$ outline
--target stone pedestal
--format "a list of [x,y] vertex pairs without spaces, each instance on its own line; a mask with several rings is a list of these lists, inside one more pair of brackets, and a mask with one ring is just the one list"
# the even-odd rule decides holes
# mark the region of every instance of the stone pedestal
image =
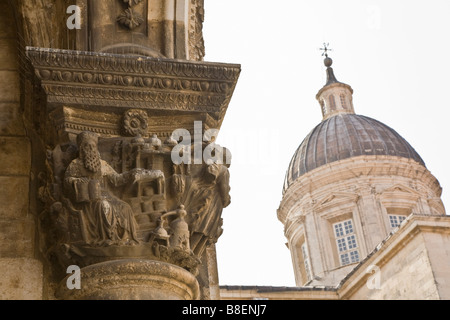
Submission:
[[57,298],[65,300],[195,300],[199,298],[199,286],[195,276],[183,269],[174,265],[158,261],[135,259],[127,259],[104,262],[92,265],[81,269],[81,289],[67,289],[67,280],[70,276],[66,277],[60,284],[57,294]]

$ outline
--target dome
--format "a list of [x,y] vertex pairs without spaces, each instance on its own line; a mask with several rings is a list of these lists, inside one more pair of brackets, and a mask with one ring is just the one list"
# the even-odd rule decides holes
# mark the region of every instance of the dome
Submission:
[[424,166],[425,164],[419,155],[407,141],[398,134],[395,130],[384,124],[374,119],[364,116],[351,113],[341,113],[324,120],[310,132],[297,149],[290,163],[286,176],[283,190],[283,194],[288,188],[297,178],[310,171],[326,164],[345,159],[365,155],[373,155],[394,156],[412,159]]

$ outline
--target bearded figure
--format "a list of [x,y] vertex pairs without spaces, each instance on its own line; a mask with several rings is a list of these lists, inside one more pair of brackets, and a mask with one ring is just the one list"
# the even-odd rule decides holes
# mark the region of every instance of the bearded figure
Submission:
[[137,233],[137,225],[130,205],[116,197],[108,189],[109,185],[118,186],[125,184],[133,177],[132,173],[119,174],[105,161],[101,159],[98,149],[98,135],[90,132],[83,132],[78,135],[77,142],[79,149],[79,157],[71,162],[66,170],[64,179],[65,189],[77,211],[81,212],[80,220],[82,237],[85,243],[94,246],[125,245],[138,244]]

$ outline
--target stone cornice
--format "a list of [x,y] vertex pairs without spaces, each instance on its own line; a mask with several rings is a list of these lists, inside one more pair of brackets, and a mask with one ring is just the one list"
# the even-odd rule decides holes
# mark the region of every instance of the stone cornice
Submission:
[[113,54],[27,47],[26,52],[28,58],[41,85],[47,96],[47,102],[51,105],[74,105],[129,109],[136,108],[155,110],[195,112],[206,112],[216,119],[218,129],[221,124],[235,87],[240,73],[240,65],[219,63],[186,61]]
[[337,82],[323,87],[323,88],[320,89],[316,95],[316,99],[319,100],[322,93],[327,90],[333,88],[337,88],[339,87],[344,88],[349,90],[351,94],[353,94],[353,90],[350,85],[343,83]]
[[384,156],[360,156],[331,163],[312,170],[296,180],[286,191],[280,204],[277,214],[279,220],[284,223],[288,214],[293,206],[298,202],[307,194],[324,186],[360,177],[372,177],[377,176],[381,177],[400,176],[416,179],[429,188],[439,197],[441,193],[441,188],[437,179],[431,173],[428,169],[413,160],[400,157]]

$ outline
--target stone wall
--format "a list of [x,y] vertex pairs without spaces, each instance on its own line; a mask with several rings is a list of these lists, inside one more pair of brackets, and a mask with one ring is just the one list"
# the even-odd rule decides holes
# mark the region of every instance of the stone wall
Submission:
[[434,300],[442,299],[447,301],[450,297],[450,272],[448,267],[450,263],[450,216],[411,215],[391,234],[385,239],[360,263],[353,270],[349,270],[348,275],[336,286],[275,287],[241,286],[221,286],[221,300],[240,300],[261,299],[276,300],[280,299],[305,300],[313,299],[324,300]]
[[450,286],[448,279],[448,267],[450,260],[449,242],[450,238],[448,234],[450,225],[449,217],[424,216],[412,215],[400,227],[394,234],[387,239],[343,281],[338,291],[341,299],[362,300],[424,300],[447,299]]
[[376,288],[375,280],[369,281],[369,285],[362,285],[357,292],[349,298],[353,300],[398,300],[409,299],[413,300],[432,299],[439,299],[439,298],[426,248],[422,235],[411,241],[380,269],[379,273],[380,279],[380,287]]
[[446,300],[450,299],[450,245],[450,235],[448,231],[446,232],[428,232],[423,235],[430,263],[433,273],[439,296],[440,299]]
[[20,109],[20,83],[17,34],[13,12],[7,1],[1,1],[0,6],[0,147],[0,202],[0,264],[2,275],[0,282],[0,299],[39,299],[42,295],[42,267],[39,261],[35,259],[35,221],[29,210],[29,187],[31,160],[30,143],[25,130]]

